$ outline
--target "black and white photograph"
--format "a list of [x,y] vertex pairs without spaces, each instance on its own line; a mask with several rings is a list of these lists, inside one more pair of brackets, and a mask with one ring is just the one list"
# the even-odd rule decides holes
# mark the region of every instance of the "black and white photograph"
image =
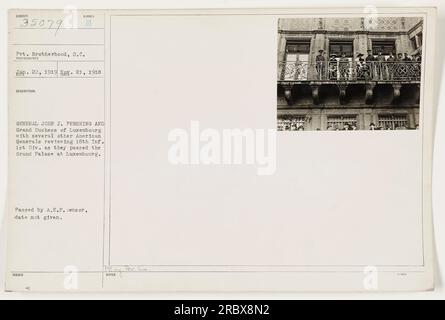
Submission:
[[411,130],[419,128],[419,119],[422,60],[423,18],[419,17],[378,16],[371,17],[287,18],[278,19],[278,40],[277,131],[326,130],[338,131],[349,130]]

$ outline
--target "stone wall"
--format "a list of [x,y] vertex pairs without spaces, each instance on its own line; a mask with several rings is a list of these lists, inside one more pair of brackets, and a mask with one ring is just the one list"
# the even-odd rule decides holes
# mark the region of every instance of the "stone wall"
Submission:
[[403,108],[395,109],[385,108],[381,108],[358,108],[344,109],[340,108],[324,109],[309,109],[287,110],[278,110],[278,119],[285,117],[304,117],[305,121],[304,130],[326,130],[328,125],[328,119],[331,117],[345,116],[346,117],[352,117],[356,119],[357,130],[368,130],[372,122],[378,127],[379,121],[379,117],[387,115],[404,116],[407,120],[408,129],[415,129],[419,122],[419,108]]
[[278,27],[280,31],[312,31],[316,30],[333,31],[368,31],[372,32],[397,31],[403,31],[407,32],[423,19],[419,17],[377,17],[373,20],[370,21],[363,18],[337,17],[335,18],[285,18],[279,19],[279,23]]

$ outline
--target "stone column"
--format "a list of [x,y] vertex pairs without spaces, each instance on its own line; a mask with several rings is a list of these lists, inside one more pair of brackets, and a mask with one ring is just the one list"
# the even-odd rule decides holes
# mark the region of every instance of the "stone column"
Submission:
[[416,48],[419,48],[421,45],[419,40],[419,36],[417,35],[415,35],[415,38]]
[[320,129],[320,130],[322,129],[321,118],[321,111],[316,111],[314,110],[312,114],[312,122],[311,120],[312,126],[312,130]]
[[397,104],[399,102],[400,98],[400,92],[402,85],[400,84],[392,84],[393,90],[394,90],[394,94],[392,102],[393,104]]
[[421,88],[419,83],[416,87],[416,103],[419,104],[420,104],[420,100],[421,94],[420,96]]
[[355,36],[354,41],[354,61],[357,57],[357,53],[362,53],[366,58],[368,47],[368,40],[367,35],[363,33],[359,33],[359,34]]
[[348,85],[344,84],[338,84],[339,91],[340,93],[339,98],[340,104],[344,105],[344,104],[348,103],[347,102],[346,92]]
[[[311,45],[310,64],[310,68],[309,68],[312,79],[318,79],[317,71],[315,67],[316,59],[317,54],[318,56],[319,50],[325,50],[325,58],[326,62],[328,60],[327,55],[325,44],[325,34],[316,32],[313,36],[312,40],[311,41]],[[326,71],[326,66],[325,69]]]
[[374,112],[373,113],[373,121],[376,126],[379,126],[379,122],[378,119],[379,121],[378,117],[378,113]]
[[284,75],[285,64],[280,63],[285,61],[285,57],[286,41],[285,36],[282,34],[279,35],[278,44],[278,64],[279,62],[278,69],[278,73],[277,77],[280,79],[282,79]]
[[420,125],[419,120],[420,122],[419,117],[419,110],[417,109],[418,110],[414,110],[414,128],[416,125]]
[[312,93],[313,103],[316,105],[320,104],[319,103],[319,85],[311,85]]
[[363,121],[360,125],[360,129],[363,130],[368,130],[371,123],[374,122],[372,115],[372,110],[370,109],[364,109],[363,117]]
[[407,116],[408,123],[407,124],[409,128],[415,128],[416,123],[415,122],[415,117],[413,112],[411,111],[410,111]]
[[411,54],[415,49],[412,44],[410,39],[408,35],[401,35],[397,38],[396,43],[396,49],[397,53],[406,53]]
[[293,102],[292,93],[292,85],[285,85],[284,88],[284,94],[286,101],[289,106],[291,106]]
[[285,36],[282,34],[279,35],[278,44],[278,60],[280,61],[284,61],[285,57],[286,41]]
[[315,61],[315,57],[318,53],[319,50],[325,50],[326,52],[325,41],[325,34],[323,33],[315,33],[313,40],[313,45],[312,49],[314,60],[312,61]]
[[325,112],[326,111],[321,111],[320,116],[320,129],[322,130],[326,130],[327,128],[327,116]]
[[368,105],[373,103],[373,92],[375,85],[375,84],[371,83],[373,84],[366,84],[366,94],[365,103],[368,104]]

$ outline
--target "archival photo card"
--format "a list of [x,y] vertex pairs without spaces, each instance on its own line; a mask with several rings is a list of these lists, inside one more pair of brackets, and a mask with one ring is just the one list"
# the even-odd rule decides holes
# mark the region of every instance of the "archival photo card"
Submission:
[[422,54],[424,26],[424,18],[409,16],[361,17],[330,16],[315,18],[279,18],[278,24],[277,131],[327,130],[336,131],[361,130],[414,130],[419,128],[420,96],[422,76]]
[[434,288],[434,264],[431,201],[431,177],[434,116],[434,74],[435,8],[317,8],[166,10],[10,10],[9,15],[9,164],[6,287],[8,291],[93,291],[242,292],[422,291]]

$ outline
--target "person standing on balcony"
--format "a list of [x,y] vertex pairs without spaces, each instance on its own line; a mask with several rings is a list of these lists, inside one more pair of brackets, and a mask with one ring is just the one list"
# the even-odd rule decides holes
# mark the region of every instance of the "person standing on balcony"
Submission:
[[363,80],[365,77],[365,72],[366,66],[365,61],[363,58],[364,55],[362,53],[358,53],[357,55],[356,64],[356,76],[358,80]]
[[350,63],[349,59],[346,57],[346,53],[344,52],[341,53],[341,57],[339,60],[339,64],[340,78],[341,80],[345,80],[349,79],[349,75]]
[[392,72],[393,78],[393,79],[398,80],[399,80],[401,74],[402,76],[403,72],[403,53],[398,53],[394,63]]
[[377,61],[382,62],[386,61],[386,60],[385,56],[384,56],[382,51],[379,51],[377,56],[376,59]]
[[412,78],[415,80],[420,80],[421,76],[421,67],[422,57],[420,53],[419,55],[415,56],[412,61],[416,63],[413,63],[412,66]]
[[330,55],[329,66],[329,78],[332,80],[337,80],[338,70],[338,63],[336,54],[332,54]]
[[413,60],[409,57],[408,53],[404,53],[404,56],[403,61],[406,62],[410,62]]
[[386,62],[386,59],[382,51],[379,51],[377,56],[376,59],[377,63],[376,65],[376,69],[377,75],[379,80],[384,80],[385,78],[384,62]]
[[374,66],[375,58],[372,52],[372,50],[367,50],[368,54],[366,58],[365,57],[366,65],[366,73],[365,75],[367,79],[369,79],[373,77],[374,71]]
[[387,61],[385,71],[386,69],[387,76],[389,80],[393,80],[394,78],[394,74],[396,58],[393,52],[391,52],[389,56],[386,61]]
[[409,63],[413,61],[411,57],[407,54],[409,53],[404,53],[403,64],[403,70],[407,70],[408,72],[404,76],[405,79],[409,79],[413,77],[417,77],[415,75],[416,73],[415,68],[416,64],[415,63],[413,64]]
[[325,59],[324,50],[319,50],[319,54],[316,57],[316,63],[317,79],[319,80],[323,79],[325,72]]
[[396,60],[396,59],[393,52],[392,51],[386,61],[389,62],[395,62]]
[[351,130],[351,128],[349,124],[350,123],[345,122],[347,123],[344,123],[342,131],[343,129],[343,131],[347,131]]

